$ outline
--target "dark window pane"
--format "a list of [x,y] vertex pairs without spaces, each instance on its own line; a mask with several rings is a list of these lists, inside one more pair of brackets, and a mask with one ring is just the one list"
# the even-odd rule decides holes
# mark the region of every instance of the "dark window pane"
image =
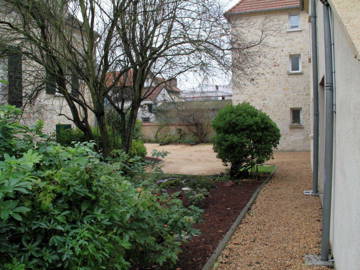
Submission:
[[78,76],[74,73],[72,73],[71,78],[71,93],[72,95],[77,97],[78,95],[79,97],[80,83]]
[[143,123],[150,122],[150,117],[142,117],[142,121],[145,122]]
[[46,79],[45,83],[46,93],[49,94],[55,94],[56,92],[56,76],[51,72],[47,70],[46,73]]
[[300,55],[293,55],[290,57],[291,61],[291,71],[300,71]]
[[20,51],[16,49],[12,48],[9,50],[8,63],[8,104],[13,105],[17,107],[22,107],[23,103],[22,100],[23,96],[22,89],[22,55]]
[[292,123],[295,124],[301,124],[301,109],[293,109],[291,110],[292,116]]
[[153,113],[153,104],[147,104],[148,108],[148,112],[151,113]]

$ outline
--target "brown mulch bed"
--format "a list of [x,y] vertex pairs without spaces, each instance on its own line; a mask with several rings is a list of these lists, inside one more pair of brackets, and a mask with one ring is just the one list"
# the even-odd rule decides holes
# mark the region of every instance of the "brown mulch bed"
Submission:
[[179,270],[197,270],[203,267],[215,249],[235,220],[247,203],[257,188],[262,182],[258,180],[249,180],[247,181],[243,181],[239,184],[235,184],[231,182],[217,183],[215,188],[210,191],[210,195],[206,198],[203,204],[204,206],[203,221],[195,227],[202,232],[199,236],[193,237],[190,242],[187,243],[182,246],[183,251],[179,258],[179,262],[176,269]]

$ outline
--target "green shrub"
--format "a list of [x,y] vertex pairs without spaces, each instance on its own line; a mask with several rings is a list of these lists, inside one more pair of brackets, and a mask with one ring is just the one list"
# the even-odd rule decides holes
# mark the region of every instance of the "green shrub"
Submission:
[[[129,177],[123,175],[119,162],[103,162],[98,153],[93,150],[94,143],[79,143],[71,147],[62,146],[54,142],[38,141],[21,148],[23,152],[19,152],[17,157],[5,153],[0,163],[0,265],[10,270],[49,270],[96,270],[100,269],[115,270],[169,264],[175,263],[182,242],[196,233],[192,227],[201,213],[195,208],[185,208],[181,201],[164,194],[155,196],[151,190],[135,186]],[[14,134],[5,138],[15,145],[23,139]]]
[[227,106],[218,113],[212,124],[216,134],[213,139],[214,145],[214,149],[217,153],[218,157],[225,163],[231,163],[231,168],[230,173],[232,177],[239,176],[246,176],[249,170],[257,164],[261,164],[271,158],[274,148],[278,145],[280,138],[280,132],[276,124],[264,113],[247,103],[243,103],[236,106]]
[[[86,140],[83,132],[75,127],[70,129],[60,129],[57,133],[57,142],[64,146],[72,146],[77,143],[82,142],[86,142]],[[145,157],[147,152],[145,147],[144,142],[139,139],[134,139],[132,143],[130,154],[136,156]],[[113,129],[109,129],[109,137],[111,140],[111,149],[121,149],[121,139],[119,134],[114,133]],[[95,137],[95,143],[99,142],[99,131],[94,127],[92,131]]]
[[139,140],[133,140],[131,148],[130,154],[134,156],[145,157],[147,153],[147,151],[143,141]]
[[4,160],[4,154],[6,154],[18,157],[29,149],[34,146],[34,142],[37,138],[41,137],[45,138],[46,136],[42,134],[43,122],[39,121],[36,123],[34,127],[28,127],[24,126],[19,123],[19,119],[21,114],[21,110],[13,106],[7,105],[3,106],[0,106],[0,160]]
[[78,142],[85,142],[85,138],[84,133],[79,129],[75,128],[72,128],[68,129],[61,129],[57,132],[56,137],[57,142],[64,146],[71,146],[75,143]]

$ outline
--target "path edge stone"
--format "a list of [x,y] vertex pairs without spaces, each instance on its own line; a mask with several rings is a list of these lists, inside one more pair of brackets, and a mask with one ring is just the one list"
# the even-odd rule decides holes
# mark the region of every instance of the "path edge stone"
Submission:
[[240,213],[221,241],[220,241],[215,250],[202,268],[202,270],[212,270],[218,258],[235,232],[237,228],[249,210],[256,200],[259,194],[266,184],[268,184],[273,177],[277,171],[277,166],[274,170],[266,179],[256,190],[253,194],[252,196]]

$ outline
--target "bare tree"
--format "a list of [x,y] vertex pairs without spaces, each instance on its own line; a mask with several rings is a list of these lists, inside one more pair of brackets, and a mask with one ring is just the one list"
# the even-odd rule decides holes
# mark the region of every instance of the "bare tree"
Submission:
[[[64,97],[72,115],[65,115],[90,139],[94,138],[89,119],[89,113],[94,113],[101,136],[100,141],[105,155],[111,151],[105,120],[106,102],[120,115],[122,146],[125,151],[129,151],[136,119],[141,102],[149,96],[159,84],[168,83],[179,75],[189,71],[205,73],[214,72],[214,66],[229,70],[231,66],[231,53],[248,49],[260,43],[262,39],[238,46],[239,42],[231,42],[229,26],[223,17],[219,4],[214,0],[75,0],[2,0],[5,4],[7,16],[0,17],[0,32],[4,34],[8,43],[15,44],[26,58],[38,64],[44,70],[43,86],[32,90],[29,98],[37,97],[36,92],[44,88],[48,91],[56,90]],[[124,87],[118,86],[130,79],[131,96],[124,94]],[[81,80],[86,86],[86,91],[79,91],[76,80]]]

